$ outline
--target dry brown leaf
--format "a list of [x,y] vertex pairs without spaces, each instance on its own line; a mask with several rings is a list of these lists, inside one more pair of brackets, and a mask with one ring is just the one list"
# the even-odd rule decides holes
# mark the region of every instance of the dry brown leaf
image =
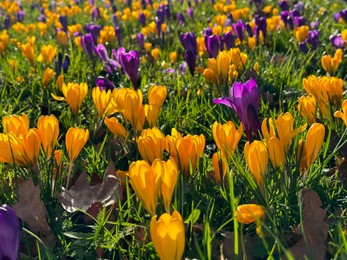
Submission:
[[61,188],[63,189],[59,196],[59,200],[65,210],[69,212],[74,212],[78,210],[87,211],[91,207],[93,203],[100,202],[102,205],[107,206],[111,205],[117,201],[117,197],[122,200],[122,188],[115,174],[115,167],[112,161],[110,161],[106,170],[104,176],[102,183],[98,183],[92,186],[90,186],[87,180],[86,172],[82,172],[70,189]]
[[12,206],[16,213],[19,218],[26,222],[30,230],[34,232],[39,232],[43,237],[47,237],[51,232],[51,231],[46,219],[46,209],[43,202],[40,198],[40,188],[34,185],[33,181],[31,180],[24,180],[20,185],[17,191],[18,197],[18,202]]
[[299,240],[294,246],[289,249],[294,257],[294,259],[310,259],[321,260],[325,259],[326,249],[326,240],[328,232],[328,225],[325,220],[326,211],[321,208],[322,203],[317,193],[312,190],[304,189],[301,193],[301,201],[303,205],[303,221],[300,225],[299,229],[303,230],[304,237]]

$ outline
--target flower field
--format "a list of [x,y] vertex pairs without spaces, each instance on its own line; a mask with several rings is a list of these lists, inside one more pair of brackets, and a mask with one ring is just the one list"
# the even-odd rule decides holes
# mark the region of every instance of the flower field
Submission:
[[51,0],[2,0],[0,7],[0,259],[312,259],[347,259],[347,94],[345,81],[347,77],[347,3],[342,0],[327,1],[207,0]]

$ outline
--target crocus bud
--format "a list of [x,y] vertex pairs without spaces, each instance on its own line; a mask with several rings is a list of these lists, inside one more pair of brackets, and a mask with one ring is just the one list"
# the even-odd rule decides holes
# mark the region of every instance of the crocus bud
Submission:
[[119,57],[121,65],[123,70],[127,75],[131,81],[133,85],[135,90],[138,88],[137,83],[138,76],[139,60],[139,55],[137,51],[133,50],[132,50],[127,53],[121,53]]
[[238,206],[235,213],[236,215],[236,217],[239,223],[245,224],[249,224],[254,222],[258,220],[260,220],[260,221],[264,218],[266,211],[264,207],[260,205],[254,204],[244,204]]
[[167,213],[162,214],[157,221],[157,216],[153,216],[151,221],[150,228],[151,237],[155,248],[160,258],[164,260],[178,260],[182,258],[184,252],[185,242],[185,230],[183,221],[181,216],[178,211],[174,211],[171,215]]
[[140,23],[141,23],[142,26],[145,26],[146,24],[146,18],[143,12],[142,11],[139,15],[139,19],[138,17]]
[[268,160],[268,153],[265,144],[261,141],[256,140],[251,143],[247,142],[244,149],[244,153],[247,165],[255,180],[258,185],[262,190],[264,186],[264,181],[266,170],[267,172]]
[[4,20],[4,26],[7,31],[10,27],[11,23],[11,19],[10,15],[7,14]]
[[19,246],[20,238],[20,224],[18,219],[14,210],[5,204],[0,206],[0,242],[1,240],[0,249],[0,259],[6,259],[13,260],[18,259]]
[[93,38],[91,33],[87,33],[86,35],[81,37],[81,43],[83,48],[87,55],[92,56],[90,55],[94,55],[94,50],[95,50]]
[[157,203],[161,188],[163,175],[164,171],[163,162],[157,159],[151,165],[145,161],[137,161],[132,163],[129,168],[129,176],[131,185],[134,190],[138,196],[141,200],[143,205],[147,211],[149,213],[153,216],[155,215]]
[[67,31],[68,27],[68,23],[67,16],[63,15],[60,15],[59,18],[59,22],[60,22],[62,26],[64,31]]
[[239,20],[235,25],[235,23],[232,25],[234,33],[235,33],[238,38],[242,41],[244,37],[244,34],[245,26],[242,20]]
[[23,22],[24,16],[25,16],[25,12],[23,10],[19,10],[17,14],[17,21],[19,22]]
[[140,49],[144,49],[144,35],[142,33],[138,33],[136,36],[137,42],[138,40],[139,47]]
[[157,127],[153,127],[148,129],[142,130],[141,135],[138,139],[137,144],[138,142],[138,149],[140,154],[143,159],[150,163],[151,163],[156,159],[160,159],[160,161],[163,157],[164,150],[166,146],[166,142],[165,137],[163,134]]
[[206,48],[210,58],[216,58],[219,50],[220,44],[220,37],[216,35],[213,35],[209,36],[205,36],[205,42]]
[[85,145],[89,138],[89,132],[88,128],[87,130],[81,128],[75,127],[70,127],[66,133],[65,144],[70,162],[73,162],[77,157]]
[[124,127],[119,121],[118,123],[118,119],[114,117],[110,118],[108,118],[106,117],[104,121],[104,122],[109,130],[110,131],[111,131],[114,136],[114,138],[117,138],[119,136],[123,138],[126,138],[127,134],[127,130]]
[[280,140],[276,137],[271,137],[268,142],[268,150],[269,158],[274,169],[275,169],[279,167],[284,163],[285,157],[284,149],[282,144]]
[[104,77],[100,76],[99,76],[96,82],[96,87],[97,85],[100,89],[101,90],[105,90],[103,89],[109,90],[113,90],[115,87],[115,85],[108,79]]
[[50,158],[51,155],[58,138],[59,134],[59,123],[57,119],[54,115],[49,115],[51,116],[42,116],[38,119],[37,126],[39,132],[41,137],[41,141],[42,147],[45,153],[47,158]]

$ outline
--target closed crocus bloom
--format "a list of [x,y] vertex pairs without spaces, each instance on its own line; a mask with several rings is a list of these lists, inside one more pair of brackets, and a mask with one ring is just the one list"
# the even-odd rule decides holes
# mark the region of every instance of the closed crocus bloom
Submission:
[[298,27],[294,29],[294,36],[297,41],[302,42],[307,39],[309,31],[309,27],[305,25]]
[[212,155],[212,160],[215,176],[215,178],[218,184],[220,184],[222,183],[222,179],[226,174],[227,166],[225,157],[224,157],[220,151],[217,152]]
[[1,243],[0,248],[0,259],[4,259],[13,260],[18,259],[19,248],[20,238],[20,234],[21,230],[19,220],[14,210],[7,205],[0,205],[0,239]]
[[199,135],[189,135],[182,137],[178,132],[177,136],[175,133],[176,129],[173,129],[171,137],[169,136],[166,137],[168,144],[167,148],[170,154],[176,161],[179,166],[181,171],[185,176],[189,176],[190,172],[190,166],[195,171],[197,164],[203,153],[205,145],[205,138],[203,135],[197,136]]
[[238,69],[242,69],[245,65],[247,60],[247,54],[243,53],[239,48],[233,48],[229,50],[228,53],[230,57],[231,61]]
[[57,40],[60,44],[61,46],[65,48],[66,47],[67,47],[69,39],[68,35],[65,31],[61,30],[58,30],[57,33]]
[[54,46],[49,44],[50,45],[43,45],[41,48],[41,52],[38,57],[37,60],[39,62],[44,62],[49,65],[51,64],[54,58],[57,53],[57,47]]
[[174,65],[177,61],[177,52],[170,52],[169,54],[170,60]]
[[167,92],[167,88],[164,86],[158,86],[154,85],[149,89],[148,96],[149,104],[152,104],[162,106],[166,98]]
[[42,116],[38,119],[37,126],[41,138],[41,142],[42,146],[47,158],[49,158],[51,155],[58,138],[59,134],[59,123],[57,119],[54,115],[49,115],[51,116]]
[[70,127],[66,133],[65,144],[68,154],[70,162],[73,162],[77,157],[85,145],[88,140],[89,136],[89,130],[82,129],[77,127]]
[[111,90],[107,90],[105,89],[101,91],[99,87],[95,87],[92,89],[92,93],[91,93],[93,101],[97,109],[99,118],[103,118],[109,116],[112,112],[116,112],[115,111],[111,104],[112,93]]
[[141,135],[137,140],[139,152],[142,158],[143,159],[150,163],[151,163],[156,159],[162,159],[163,157],[163,153],[166,146],[166,140],[163,134],[157,127],[153,127],[152,129],[148,129],[142,130]]
[[297,156],[299,157],[300,163],[300,168],[302,172],[307,170],[312,164],[316,158],[321,148],[323,141],[324,141],[325,131],[324,125],[323,125],[319,123],[313,123],[309,129],[307,134],[305,144],[302,139],[299,141],[298,146],[298,151]]
[[56,81],[56,85],[60,91],[61,91],[64,84],[65,84],[64,81],[64,75],[62,74],[63,75],[59,75]]
[[119,55],[120,64],[121,64],[123,70],[127,75],[131,81],[135,90],[138,88],[137,82],[138,78],[139,59],[139,55],[137,51],[133,50],[132,50],[127,53],[124,52]]
[[225,157],[231,159],[229,158],[233,155],[236,148],[241,138],[243,131],[242,123],[237,131],[236,126],[230,121],[226,122],[228,123],[223,124],[223,125],[217,122],[215,122],[212,126],[212,131],[213,137],[219,150],[223,153]]
[[244,154],[246,161],[248,167],[259,187],[262,188],[264,187],[264,177],[267,170],[268,162],[268,153],[265,144],[261,141],[256,140],[251,143],[247,142],[244,149]]
[[269,158],[274,169],[275,169],[281,166],[284,162],[285,158],[285,154],[283,146],[279,139],[276,137],[271,137],[268,141],[268,152]]
[[181,216],[178,211],[174,211],[171,215],[167,213],[162,214],[157,221],[157,216],[153,216],[150,225],[150,231],[152,240],[155,248],[161,260],[178,260],[182,259],[183,254],[185,245],[185,230],[183,221]]
[[314,123],[316,120],[316,103],[315,99],[311,96],[301,96],[298,101],[298,109],[300,112],[301,116],[305,117],[308,123]]
[[341,111],[337,111],[334,113],[334,117],[342,119],[345,125],[347,126],[347,100],[344,100],[342,103],[342,113]]
[[29,129],[29,119],[26,114],[22,114],[22,116],[12,115],[3,117],[2,121],[2,125],[4,129],[5,132],[8,133],[12,132],[17,136],[21,136],[25,134]]
[[339,65],[342,61],[343,52],[342,49],[338,48],[335,52],[335,53],[332,59],[331,60],[331,66],[334,73],[337,69]]
[[147,161],[141,160],[132,163],[129,168],[129,176],[132,187],[138,196],[141,200],[147,212],[154,216],[156,211],[156,207],[162,183],[163,174],[164,168],[162,164],[163,162],[159,160],[155,160],[151,166]]
[[227,80],[228,78],[229,65],[231,61],[230,62],[230,58],[227,52],[228,51],[224,51],[219,53],[216,60],[217,64],[219,79],[223,82]]
[[204,70],[203,75],[205,79],[207,82],[207,83],[211,84],[214,83],[218,84],[216,83],[218,82],[216,76],[212,70],[208,68]]
[[55,73],[53,69],[49,68],[47,68],[44,73],[42,79],[42,86],[45,88],[48,84],[54,77]]
[[161,108],[159,105],[155,105],[149,104],[151,105],[146,104],[145,106],[144,104],[144,111],[145,117],[148,123],[149,128],[150,127],[152,127],[156,126],[156,123],[159,116],[159,113]]
[[249,224],[257,221],[258,220],[262,221],[266,213],[266,210],[264,206],[256,204],[244,204],[238,206],[235,213],[237,219],[239,223],[245,224]]
[[159,48],[155,48],[151,50],[151,56],[153,57],[154,61],[157,61],[159,57],[160,53],[161,53]]
[[170,212],[170,208],[172,197],[176,184],[178,180],[178,168],[176,163],[175,160],[170,158],[167,162],[162,162],[163,167],[164,167],[162,184],[161,187],[161,193],[163,200],[166,212],[168,213]]
[[120,136],[124,138],[127,136],[127,131],[122,124],[118,122],[118,119],[114,117],[110,118],[108,118],[106,117],[104,121],[107,127],[113,134],[116,139],[119,135]]
[[144,108],[142,104],[143,98],[142,92],[140,90],[136,91],[132,89],[126,88],[121,88],[123,89],[115,90],[113,93],[112,103],[114,107],[122,113],[125,119],[131,123],[133,128],[137,131],[141,131],[143,127],[145,121],[145,117]]
[[332,72],[331,71],[331,56],[329,55],[324,55],[323,57],[322,55],[321,62],[322,66],[324,70],[328,73]]
[[24,44],[22,44],[21,43],[20,48],[23,55],[30,63],[32,66],[36,66],[35,65],[34,59],[35,61],[34,54],[34,47],[32,43],[28,42]]
[[27,164],[28,165],[35,166],[37,162],[39,156],[41,144],[41,141],[40,134],[37,128],[31,128],[23,137],[22,143],[23,147],[24,153],[23,155]]
[[79,83],[81,84],[75,83],[70,83],[70,81],[67,85],[63,83],[62,89],[63,95],[64,93],[64,97],[59,97],[53,94],[51,94],[54,99],[58,101],[66,101],[69,105],[74,115],[77,116],[81,105],[86,96],[88,91],[88,87],[86,83]]
[[24,157],[24,152],[21,139],[11,132],[12,133],[6,134],[0,134],[0,162],[9,163],[13,164],[14,163],[24,166],[28,165]]

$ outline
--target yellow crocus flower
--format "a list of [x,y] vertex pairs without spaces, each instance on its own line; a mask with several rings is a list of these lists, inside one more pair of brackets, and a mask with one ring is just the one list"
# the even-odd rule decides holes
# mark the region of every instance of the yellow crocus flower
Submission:
[[184,252],[185,244],[185,230],[183,221],[181,216],[178,211],[174,211],[171,215],[167,213],[162,214],[157,221],[157,216],[153,216],[150,225],[150,231],[152,240],[157,253],[162,260],[181,260]]
[[79,83],[81,84],[75,83],[68,83],[67,85],[63,83],[62,90],[64,97],[59,97],[55,95],[52,93],[51,95],[55,100],[60,101],[66,101],[69,105],[74,115],[77,116],[81,105],[86,96],[88,91],[88,87],[86,83]]
[[137,141],[138,147],[139,152],[142,158],[143,159],[150,163],[151,163],[156,159],[162,159],[163,157],[164,150],[166,146],[166,140],[163,134],[157,127],[153,127],[152,129],[148,129],[142,130],[141,135],[138,139]]
[[244,205],[239,205],[236,210],[236,217],[239,223],[245,224],[249,224],[257,221],[258,220],[262,221],[266,213],[264,206],[256,204],[242,204]]
[[178,179],[178,168],[176,163],[174,159],[170,158],[167,162],[162,162],[162,164],[164,168],[163,172],[163,176],[161,188],[161,195],[163,198],[163,200],[166,212],[169,213],[170,211],[170,207],[173,193],[177,183]]
[[17,136],[23,136],[29,129],[29,119],[26,114],[22,114],[22,116],[12,115],[3,117],[2,122],[3,127],[5,132],[8,134],[11,132],[12,132]]
[[153,216],[155,215],[157,202],[161,187],[162,183],[164,167],[162,166],[163,162],[157,159],[151,165],[147,162],[143,160],[134,162],[130,165],[129,170],[129,176],[131,185],[138,196],[142,202],[146,210]]
[[49,158],[51,155],[58,138],[59,134],[59,123],[57,119],[54,115],[49,115],[51,116],[42,116],[38,119],[37,126],[39,133],[40,133],[42,146],[47,158]]
[[276,137],[271,137],[268,141],[268,152],[269,158],[274,169],[278,168],[279,167],[284,163],[285,157],[285,152],[281,141]]
[[127,134],[127,131],[122,124],[118,122],[118,119],[114,117],[110,118],[108,118],[106,117],[104,121],[107,127],[113,134],[116,139],[119,136],[126,138]]
[[53,69],[49,68],[47,68],[44,73],[42,79],[42,85],[44,89],[48,84],[54,77],[55,73]]
[[70,162],[73,162],[77,157],[85,145],[89,138],[89,130],[82,129],[77,127],[70,127],[66,133],[65,144]]
[[115,112],[115,110],[111,104],[112,95],[111,94],[111,90],[105,90],[107,89],[102,90],[101,91],[99,87],[94,87],[91,93],[93,101],[97,109],[99,118],[102,118],[110,116],[111,114]]
[[347,126],[347,100],[344,100],[342,104],[342,111],[344,112],[338,111],[337,110],[334,114],[334,117],[339,118],[341,118],[346,126]]
[[264,185],[264,180],[268,165],[268,153],[265,144],[261,141],[256,140],[251,143],[247,142],[244,148],[244,153],[246,162],[250,172],[251,172],[256,182],[261,189],[263,189]]
[[54,58],[57,53],[57,47],[54,46],[49,44],[50,45],[43,45],[41,48],[41,52],[38,57],[37,60],[39,62],[45,62],[47,64],[51,64]]

